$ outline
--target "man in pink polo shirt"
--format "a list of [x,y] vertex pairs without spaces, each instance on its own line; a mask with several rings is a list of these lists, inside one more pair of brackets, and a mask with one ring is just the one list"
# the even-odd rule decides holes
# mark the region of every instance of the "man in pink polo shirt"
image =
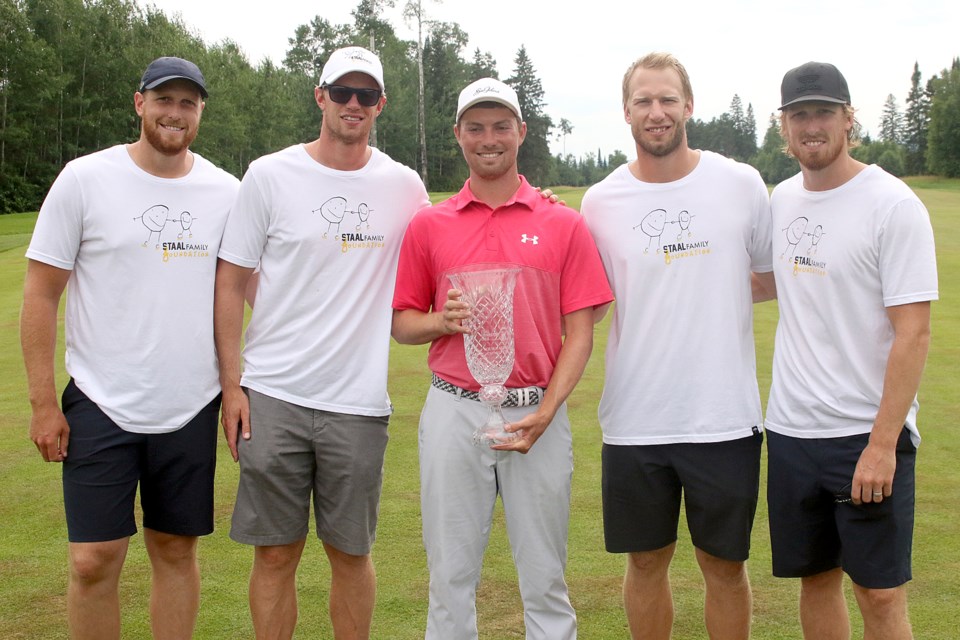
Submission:
[[[461,92],[454,131],[470,170],[470,178],[457,195],[414,216],[403,241],[394,300],[393,337],[402,344],[432,343],[427,361],[434,375],[420,421],[421,501],[424,539],[430,573],[430,599],[426,638],[448,640],[477,639],[475,596],[497,494],[502,497],[525,613],[527,639],[568,640],[576,637],[576,619],[564,579],[572,465],[572,438],[564,402],[580,378],[592,349],[594,308],[610,303],[612,296],[596,247],[579,213],[545,201],[517,171],[517,153],[526,133],[515,91],[496,79],[481,79]],[[505,263],[519,267],[514,312],[517,360],[506,385],[511,392],[503,406],[509,430],[522,435],[517,441],[485,448],[473,447],[471,433],[485,419],[487,408],[475,398],[479,387],[465,364],[462,320],[471,313],[446,276],[471,265]]]

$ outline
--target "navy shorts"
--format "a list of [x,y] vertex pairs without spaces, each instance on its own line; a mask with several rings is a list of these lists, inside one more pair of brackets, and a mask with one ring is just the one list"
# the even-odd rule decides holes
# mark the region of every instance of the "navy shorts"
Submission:
[[207,535],[213,531],[213,493],[220,400],[219,395],[182,428],[172,432],[156,434],[131,433],[120,428],[76,386],[72,378],[62,394],[63,411],[70,428],[68,456],[61,467],[68,535],[70,542],[101,542],[129,537],[137,532],[134,511],[136,493],[139,485],[144,527],[163,533],[185,536]]
[[891,496],[877,503],[855,505],[850,499],[851,483],[857,462],[869,439],[869,434],[833,438],[813,439],[796,438],[768,432],[768,500],[774,575],[780,577],[806,577],[841,567],[858,586],[875,589],[894,588],[911,580],[911,557],[915,504],[915,469],[916,449],[910,438],[910,432],[904,427],[897,444],[896,468]]
[[749,555],[751,533],[758,500],[761,451],[763,436],[758,430],[754,435],[726,442],[628,446],[603,444],[602,453],[602,492],[605,544],[607,552],[622,553],[652,551],[676,542],[680,508],[683,501],[692,541],[696,547],[716,557],[732,561],[745,561]]

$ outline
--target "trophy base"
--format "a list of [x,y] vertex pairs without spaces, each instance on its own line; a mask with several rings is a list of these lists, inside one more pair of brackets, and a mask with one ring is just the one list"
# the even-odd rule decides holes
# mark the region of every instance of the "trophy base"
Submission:
[[493,426],[485,426],[476,430],[473,435],[473,445],[480,447],[491,447],[496,445],[507,444],[520,440],[523,436],[518,432],[508,432],[504,430],[502,425],[495,425]]

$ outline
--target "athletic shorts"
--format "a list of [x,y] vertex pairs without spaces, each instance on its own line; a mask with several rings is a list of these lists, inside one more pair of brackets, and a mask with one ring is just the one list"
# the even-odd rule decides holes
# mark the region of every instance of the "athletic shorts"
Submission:
[[230,535],[237,542],[259,546],[286,545],[305,538],[309,530],[310,499],[312,494],[317,535],[321,540],[350,555],[368,555],[375,539],[384,457],[387,441],[388,416],[362,416],[330,412],[303,407],[246,389],[250,402],[251,440],[239,440],[240,480]]
[[676,541],[681,501],[684,505],[692,542],[698,548],[716,557],[732,561],[745,561],[749,555],[751,533],[758,500],[760,458],[763,435],[759,432],[745,438],[715,443],[684,443],[657,445],[602,445],[602,495],[605,543],[607,551],[613,553],[645,552],[660,549]]
[[186,536],[208,535],[213,531],[213,498],[220,399],[219,395],[182,428],[173,432],[146,434],[123,431],[81,391],[71,379],[62,395],[62,406],[70,431],[68,454],[62,465],[62,479],[69,542],[101,542],[129,537],[137,532],[133,506],[139,484],[144,527],[167,534]]
[[915,504],[915,470],[916,448],[911,441],[909,431],[904,427],[898,441],[892,495],[877,503],[855,505],[850,499],[851,483],[857,462],[869,439],[869,434],[823,439],[804,439],[768,432],[768,502],[774,575],[780,577],[804,577],[841,567],[858,586],[876,589],[898,587],[911,579],[911,557]]

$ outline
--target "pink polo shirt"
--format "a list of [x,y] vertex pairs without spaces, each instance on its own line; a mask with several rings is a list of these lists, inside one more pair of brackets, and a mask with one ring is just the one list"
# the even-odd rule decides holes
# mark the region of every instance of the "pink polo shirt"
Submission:
[[[469,179],[458,194],[439,204],[419,211],[411,221],[402,243],[393,306],[396,310],[414,309],[426,312],[442,308],[451,285],[447,274],[456,272],[469,265],[505,263],[521,267],[514,298],[514,317],[516,360],[506,387],[548,386],[562,345],[561,320],[563,315],[612,301],[613,297],[595,244],[582,217],[575,210],[544,200],[521,175],[521,186],[510,201],[495,209],[476,199],[469,187]],[[431,370],[443,379],[467,389],[478,390],[479,386],[467,368],[462,335],[440,337],[431,344],[428,361]]]

